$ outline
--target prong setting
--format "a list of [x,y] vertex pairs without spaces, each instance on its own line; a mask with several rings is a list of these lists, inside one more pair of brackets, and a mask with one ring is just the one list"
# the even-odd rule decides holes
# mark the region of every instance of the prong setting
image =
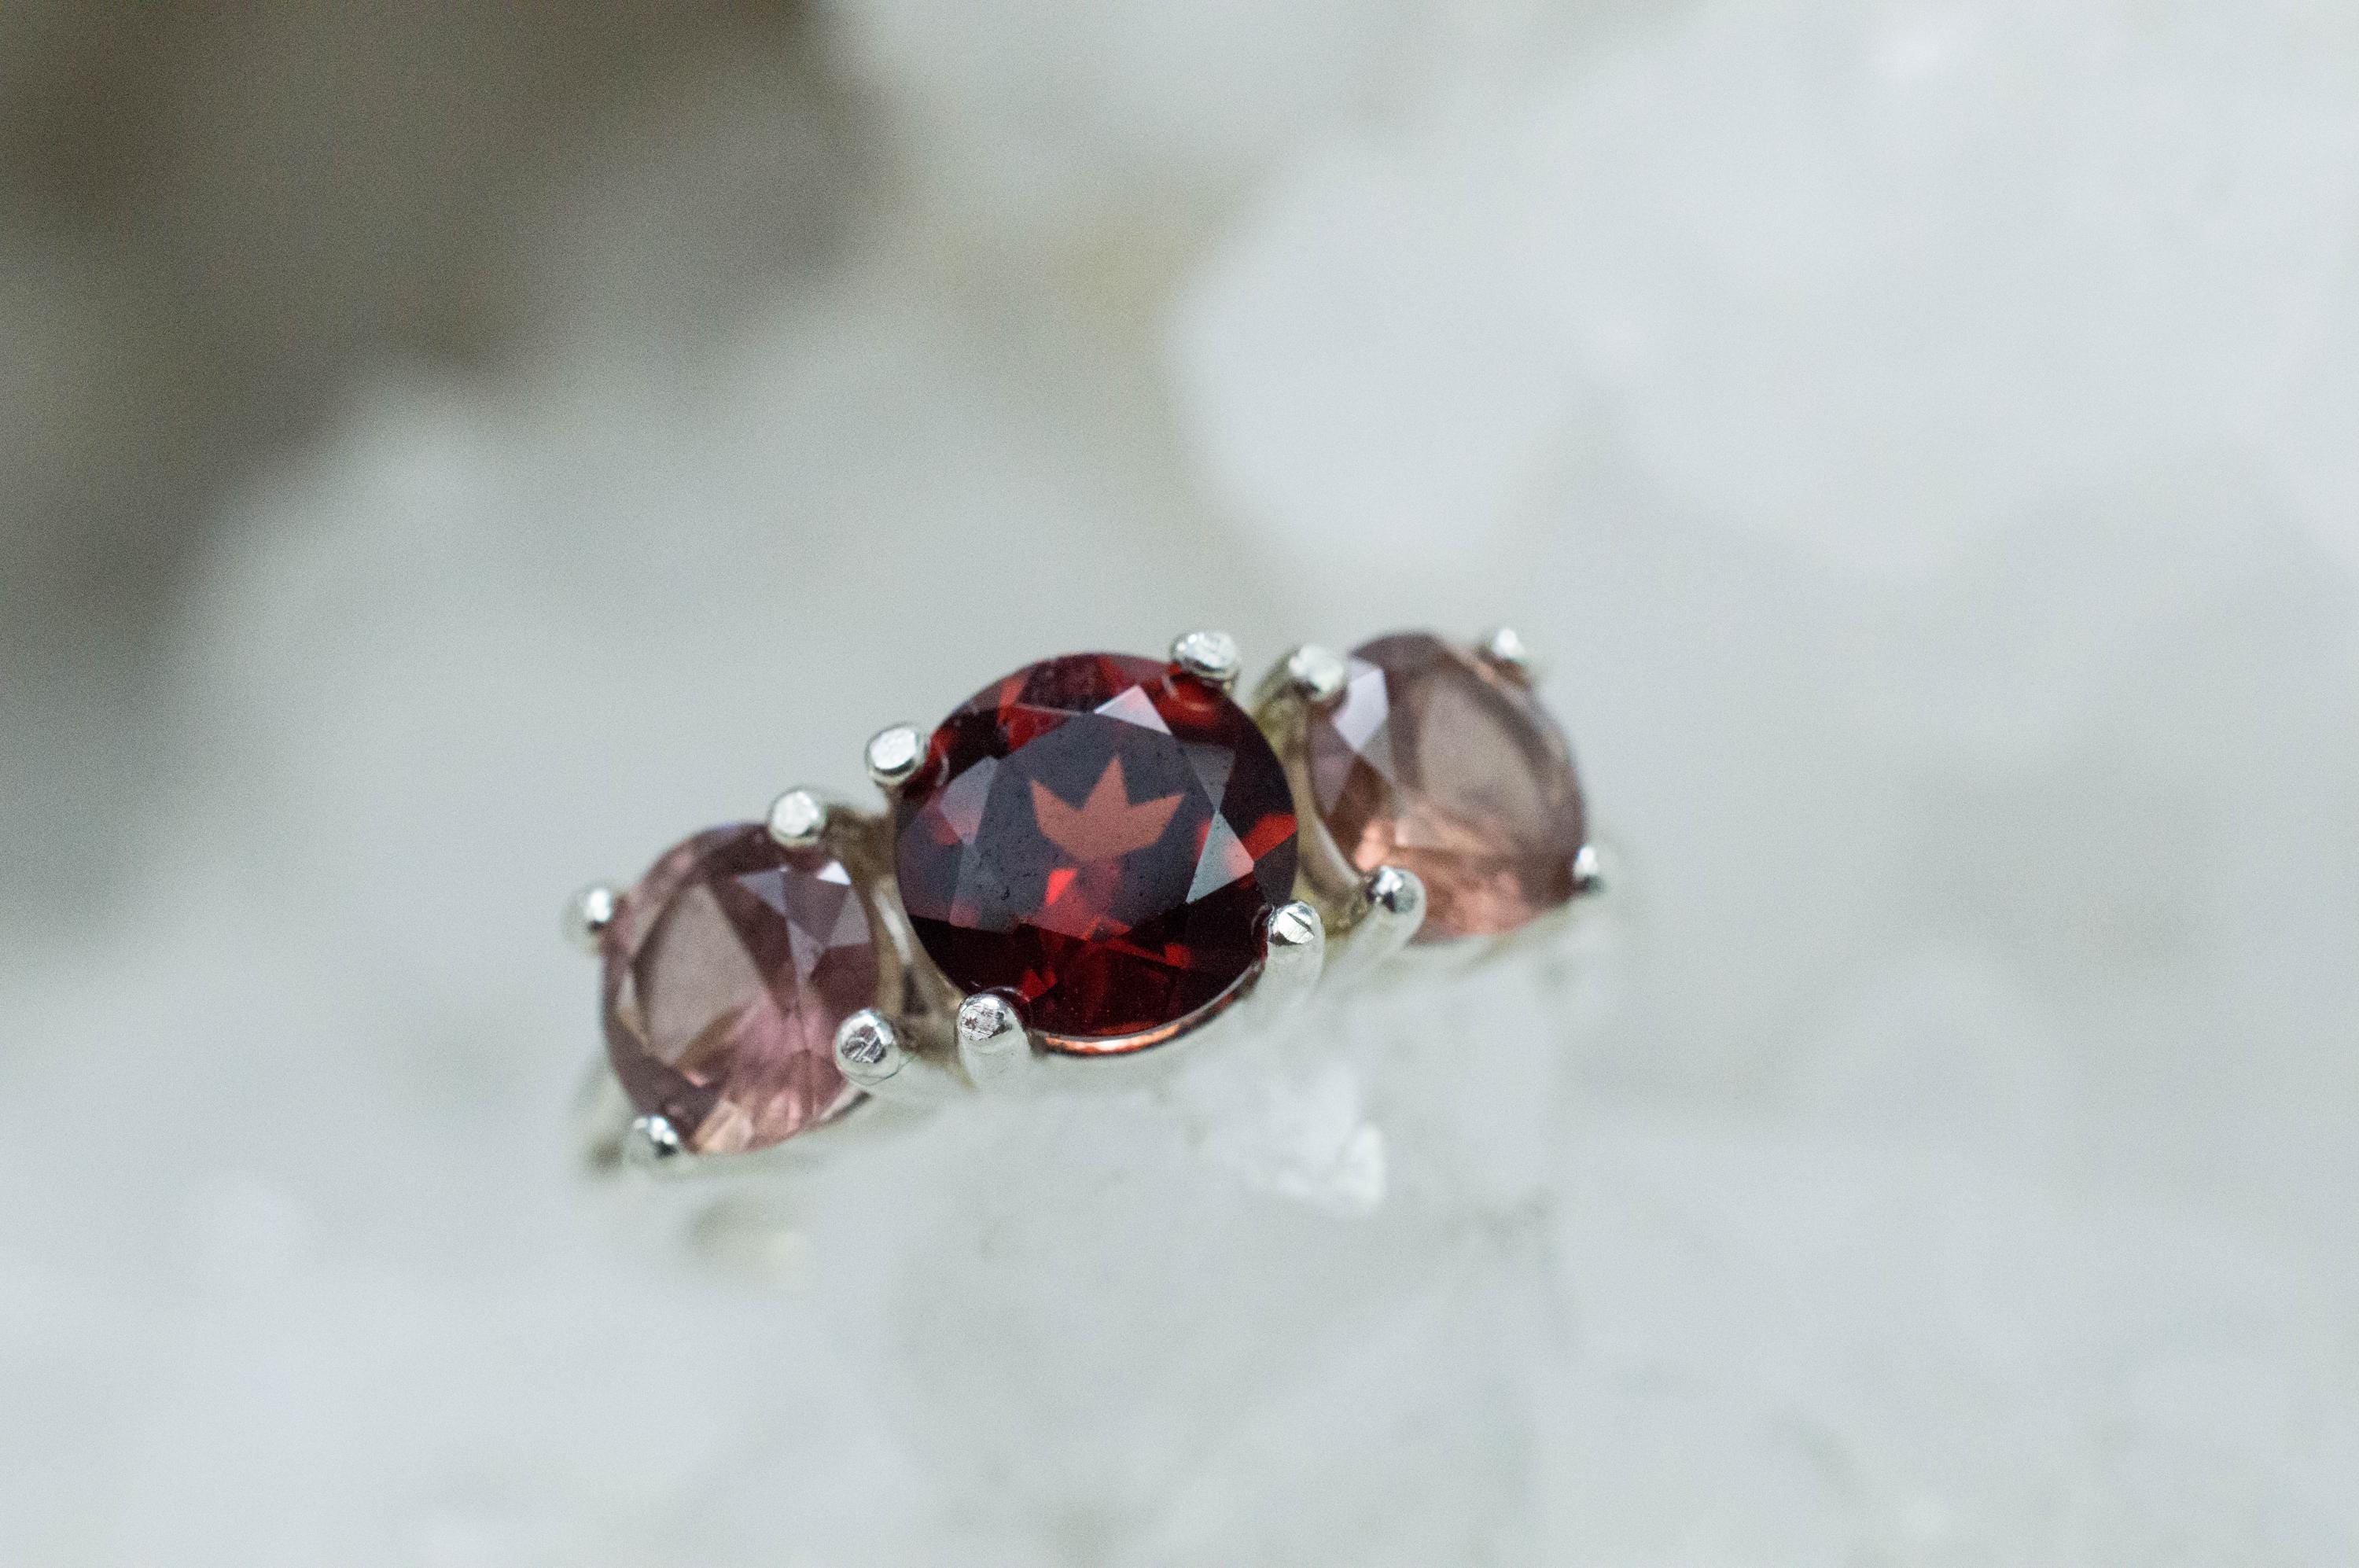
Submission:
[[875,1008],[864,1008],[847,1017],[835,1033],[832,1048],[836,1063],[847,1080],[863,1089],[872,1091],[894,1079],[902,1070],[908,1058],[898,1032],[892,1021]]
[[674,1126],[660,1114],[646,1114],[633,1119],[622,1137],[620,1152],[623,1162],[631,1169],[671,1174],[681,1172],[693,1161]]
[[987,1088],[1012,1081],[1030,1061],[1031,1046],[1026,1029],[1012,1001],[993,991],[968,996],[958,1010],[955,1029],[959,1058],[970,1080],[979,1087]]
[[580,951],[595,954],[600,947],[603,935],[620,911],[620,895],[611,885],[594,884],[581,890],[566,904],[562,925],[567,941]]
[[889,727],[873,735],[865,749],[865,764],[871,779],[882,789],[891,793],[917,774],[925,756],[925,737],[913,726],[903,724]]
[[1422,879],[1405,867],[1380,866],[1363,878],[1350,909],[1348,931],[1332,969],[1337,978],[1360,975],[1396,955],[1412,941],[1423,922],[1429,902]]
[[810,790],[799,788],[788,790],[775,800],[765,821],[770,838],[783,847],[793,849],[810,848],[819,844],[826,830],[830,814],[827,805]]
[[1234,688],[1241,670],[1241,655],[1233,636],[1221,631],[1191,631],[1174,640],[1169,652],[1173,662],[1190,674],[1227,691]]
[[1421,920],[1426,901],[1423,882],[1414,872],[1388,865],[1380,866],[1367,877],[1363,888],[1370,917],[1382,917],[1413,925]]
[[1538,677],[1538,662],[1522,637],[1512,626],[1501,626],[1491,630],[1480,640],[1478,649],[1483,659],[1494,667],[1524,685],[1532,685]]
[[1283,666],[1288,686],[1303,702],[1324,705],[1341,697],[1348,680],[1348,665],[1343,656],[1320,644],[1304,644],[1289,653]]
[[1272,910],[1266,927],[1264,964],[1247,1001],[1256,1025],[1264,1025],[1282,1019],[1306,1001],[1317,985],[1324,968],[1327,946],[1325,923],[1314,906],[1298,899]]

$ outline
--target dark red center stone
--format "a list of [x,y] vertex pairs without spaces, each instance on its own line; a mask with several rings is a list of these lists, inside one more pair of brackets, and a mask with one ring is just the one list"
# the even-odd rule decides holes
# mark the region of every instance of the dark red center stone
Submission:
[[980,692],[936,729],[924,764],[898,798],[897,855],[898,884],[917,936],[943,974],[965,991],[1003,990],[1017,997],[1029,1025],[1070,1050],[1091,1051],[1111,1038],[1158,1032],[1223,998],[1258,960],[1266,911],[1293,896],[1298,824],[1282,765],[1246,713],[1217,688],[1158,660],[1095,653],[1034,663]]

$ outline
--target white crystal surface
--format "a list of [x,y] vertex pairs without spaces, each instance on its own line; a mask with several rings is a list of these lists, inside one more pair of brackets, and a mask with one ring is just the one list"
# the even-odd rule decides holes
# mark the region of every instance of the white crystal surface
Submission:
[[[94,926],[0,903],[0,1079],[13,1127],[0,1217],[0,1563],[255,1564],[2180,1564],[2359,1562],[2359,27],[2323,2],[1822,4],[958,6],[864,0],[834,15],[830,56],[891,158],[859,177],[842,249],[676,339],[593,284],[665,277],[682,236],[640,221],[666,159],[589,166],[583,234],[550,260],[548,341],[495,376],[380,366],[345,390],[322,435],[245,487],[173,621],[143,810],[121,822],[138,870]],[[1506,620],[1539,651],[1620,866],[1618,920],[1562,959],[1365,996],[1153,1090],[967,1105],[760,1196],[778,1232],[707,1268],[575,1189],[563,1112],[594,1027],[592,973],[551,936],[564,892],[803,783],[857,795],[864,739],[1036,656],[1229,627],[1255,674],[1293,641]],[[675,135],[688,149],[794,130],[725,71]]]

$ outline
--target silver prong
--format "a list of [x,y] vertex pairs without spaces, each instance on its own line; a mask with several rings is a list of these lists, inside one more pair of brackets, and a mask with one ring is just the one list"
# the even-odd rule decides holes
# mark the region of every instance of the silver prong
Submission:
[[1399,953],[1414,937],[1424,919],[1429,902],[1424,886],[1418,875],[1403,867],[1380,866],[1363,879],[1353,912],[1353,920],[1342,951],[1330,966],[1332,974],[1339,978],[1364,974]]
[[624,1164],[635,1169],[670,1174],[679,1173],[694,1162],[672,1124],[660,1114],[646,1114],[634,1118],[623,1136],[620,1151]]
[[1296,900],[1273,910],[1266,925],[1263,968],[1249,998],[1257,1023],[1265,1024],[1286,1016],[1305,1001],[1316,987],[1324,964],[1326,942],[1324,922],[1312,905]]
[[620,896],[614,887],[602,883],[582,888],[567,902],[561,925],[568,942],[583,952],[594,953],[599,950],[602,936],[619,911]]
[[899,1074],[908,1058],[897,1030],[889,1019],[874,1008],[863,1008],[845,1018],[834,1035],[833,1051],[836,1063],[845,1078],[864,1090],[874,1090]]
[[1596,844],[1583,844],[1576,854],[1572,866],[1573,894],[1577,899],[1606,892],[1608,885],[1602,855]]
[[1407,868],[1386,865],[1378,866],[1364,882],[1363,892],[1370,906],[1369,913],[1372,918],[1380,916],[1395,922],[1419,923],[1425,909],[1425,890],[1420,877]]
[[1242,666],[1237,644],[1229,634],[1218,631],[1190,631],[1175,639],[1170,649],[1171,660],[1191,674],[1227,691],[1234,686]]
[[809,789],[799,788],[783,792],[772,804],[766,817],[766,828],[771,838],[782,847],[807,848],[818,844],[827,825],[829,813],[826,804]]
[[1330,648],[1315,644],[1306,644],[1295,649],[1285,661],[1286,677],[1293,691],[1305,702],[1321,705],[1333,701],[1343,693],[1349,675],[1345,659]]
[[921,1107],[937,1105],[963,1093],[965,1088],[943,1064],[916,1051],[892,1019],[876,1008],[864,1008],[848,1017],[834,1034],[833,1051],[836,1065],[849,1082],[868,1094],[900,1105]]
[[1538,680],[1539,671],[1538,662],[1519,634],[1512,626],[1501,626],[1486,633],[1478,647],[1483,659],[1505,673],[1527,686]]
[[1012,1002],[996,993],[984,992],[968,996],[959,1008],[955,1026],[959,1058],[968,1075],[978,1087],[989,1087],[1013,1080],[1030,1062],[1030,1040]]
[[864,759],[871,778],[880,787],[890,793],[915,775],[925,756],[925,738],[911,725],[896,725],[878,732],[867,744]]

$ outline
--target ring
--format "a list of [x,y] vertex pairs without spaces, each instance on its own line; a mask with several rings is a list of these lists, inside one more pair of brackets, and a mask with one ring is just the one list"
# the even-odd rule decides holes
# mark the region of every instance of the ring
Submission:
[[778,796],[762,821],[706,829],[667,851],[628,890],[593,885],[568,905],[569,934],[601,959],[604,1046],[589,1148],[593,1163],[663,1170],[748,1170],[751,1157],[806,1148],[829,1128],[880,1119],[864,1107],[914,1110],[1045,1076],[1099,1082],[1119,1063],[1169,1063],[1178,1042],[1270,1027],[1319,990],[1413,964],[1482,957],[1554,929],[1603,885],[1571,748],[1536,694],[1537,671],[1519,637],[1503,628],[1469,646],[1420,631],[1381,636],[1343,655],[1310,644],[1289,651],[1241,705],[1237,644],[1223,632],[1187,633],[1163,659],[1109,654],[1063,655],[1027,666],[977,692],[928,734],[899,724],[872,737],[864,759],[886,809],[868,812],[800,787]]

